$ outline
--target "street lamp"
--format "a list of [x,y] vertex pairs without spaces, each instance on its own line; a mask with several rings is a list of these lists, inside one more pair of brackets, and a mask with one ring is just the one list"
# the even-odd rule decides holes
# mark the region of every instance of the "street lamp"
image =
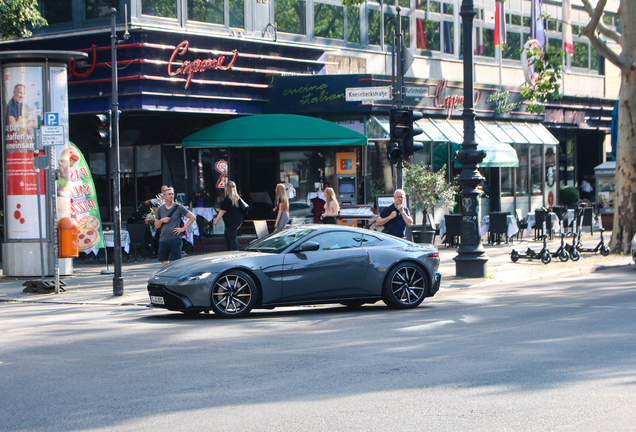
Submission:
[[481,243],[480,228],[478,213],[478,198],[481,193],[480,184],[484,179],[477,169],[477,165],[482,162],[486,155],[485,151],[477,150],[475,139],[475,126],[473,72],[473,21],[476,14],[473,0],[462,0],[460,14],[462,18],[463,42],[464,107],[462,117],[464,125],[464,140],[462,144],[462,150],[456,155],[456,159],[462,166],[462,173],[456,178],[461,188],[459,207],[462,218],[461,223],[461,240],[457,255],[453,258],[456,263],[456,275],[461,277],[482,278],[486,276],[488,258]]

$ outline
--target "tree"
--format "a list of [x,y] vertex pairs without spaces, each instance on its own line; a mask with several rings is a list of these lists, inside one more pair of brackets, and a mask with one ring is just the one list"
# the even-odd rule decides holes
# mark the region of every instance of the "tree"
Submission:
[[47,24],[47,22],[40,14],[37,7],[37,0],[0,0],[0,13],[3,17],[0,21],[0,38],[3,39],[28,37],[32,35],[30,28],[36,28]]
[[405,162],[404,167],[404,188],[409,198],[411,208],[414,216],[419,211],[423,211],[423,226],[426,226],[426,216],[427,212],[433,212],[435,207],[450,208],[455,204],[455,197],[458,191],[458,186],[446,182],[446,166],[437,171],[433,171],[431,165],[421,165]]
[[[636,105],[636,2],[632,0],[621,0],[618,11],[623,32],[619,33],[605,26],[602,19],[607,0],[599,0],[595,8],[591,5],[590,0],[582,0],[586,10],[591,19],[587,26],[583,29],[583,33],[603,57],[618,67],[621,72],[621,86],[619,94],[619,114],[616,161],[616,177],[614,206],[615,212],[613,229],[611,241],[611,252],[616,253],[629,253],[631,239],[636,231],[636,114],[631,112]],[[605,40],[599,37],[600,33],[606,38],[619,44],[622,49],[621,53],[614,52],[608,45]]]

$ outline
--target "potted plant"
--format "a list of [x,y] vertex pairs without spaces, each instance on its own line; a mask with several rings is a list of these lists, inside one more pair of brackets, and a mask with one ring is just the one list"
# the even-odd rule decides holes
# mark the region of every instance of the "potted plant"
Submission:
[[194,203],[194,207],[205,207],[205,201],[210,198],[210,196],[209,192],[203,189],[199,189],[195,191],[190,195],[190,200]]
[[405,163],[404,172],[404,187],[409,199],[411,209],[414,217],[418,211],[423,211],[423,217],[422,232],[413,232],[414,240],[419,243],[432,243],[433,239],[434,231],[425,231],[426,223],[426,216],[428,212],[433,212],[436,206],[440,206],[444,208],[451,208],[455,203],[455,199],[457,192],[457,186],[446,182],[446,165],[436,172],[428,165],[421,165]]

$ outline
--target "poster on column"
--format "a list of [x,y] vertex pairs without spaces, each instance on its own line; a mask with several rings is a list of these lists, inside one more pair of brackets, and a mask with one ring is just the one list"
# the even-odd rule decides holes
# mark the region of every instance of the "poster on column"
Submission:
[[55,146],[55,164],[58,168],[59,175],[58,182],[56,207],[57,221],[62,218],[71,216],[71,208],[69,159],[71,148],[69,145],[69,122],[67,88],[67,71],[65,66],[58,67],[52,66],[49,69],[49,80],[50,112],[57,114],[58,123],[54,126],[62,126],[64,131],[64,144]]
[[4,113],[3,124],[5,128],[6,208],[6,231],[8,239],[39,239],[38,220],[38,197],[40,201],[42,214],[42,234],[46,239],[46,171],[40,170],[40,197],[37,196],[36,174],[33,165],[35,131],[42,123],[43,96],[42,75],[42,66],[17,66],[4,68],[3,93]]
[[87,253],[93,252],[97,254],[97,248],[104,248],[103,232],[98,203],[93,181],[89,167],[81,151],[71,142],[68,150],[69,172],[69,188],[71,200],[70,209],[71,217],[75,218],[78,222],[80,227],[80,233],[78,237],[79,251]]

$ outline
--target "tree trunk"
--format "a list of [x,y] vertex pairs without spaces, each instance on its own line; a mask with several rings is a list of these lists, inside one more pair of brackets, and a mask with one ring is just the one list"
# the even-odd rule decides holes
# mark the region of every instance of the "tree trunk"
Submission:
[[634,67],[636,60],[634,53],[636,49],[636,2],[632,0],[622,0],[619,10],[622,26],[622,34],[621,43],[623,56],[628,56],[632,67],[628,70],[622,69],[619,109],[619,115],[616,164],[616,176],[614,205],[615,211],[614,223],[611,242],[611,251],[615,253],[629,253],[631,245],[631,240],[636,230],[636,72]]

